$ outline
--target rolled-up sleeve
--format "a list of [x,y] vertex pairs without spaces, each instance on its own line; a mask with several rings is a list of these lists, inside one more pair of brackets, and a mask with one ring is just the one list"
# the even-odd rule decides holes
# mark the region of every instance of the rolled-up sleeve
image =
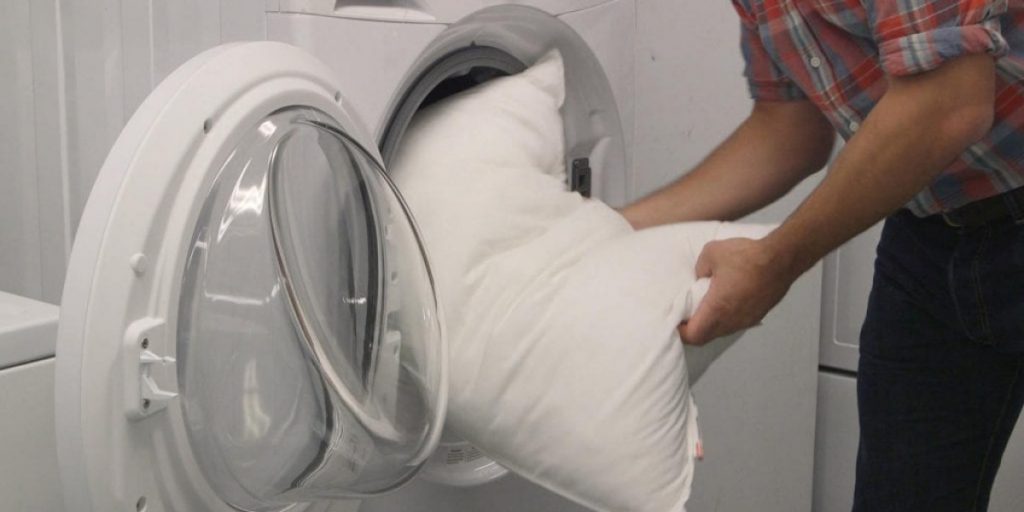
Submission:
[[871,4],[872,29],[884,72],[894,76],[905,76],[924,72],[937,68],[946,61],[962,56],[974,54],[988,54],[998,58],[1008,52],[1008,46],[1000,31],[1000,18],[1007,10],[1007,0],[874,0]]
[[752,98],[758,101],[794,101],[806,99],[805,95],[800,88],[789,79],[772,58],[758,32],[756,19],[747,6],[743,4],[742,0],[733,0],[733,4],[741,20],[741,46],[743,57],[745,62],[744,75],[747,80],[749,92]]

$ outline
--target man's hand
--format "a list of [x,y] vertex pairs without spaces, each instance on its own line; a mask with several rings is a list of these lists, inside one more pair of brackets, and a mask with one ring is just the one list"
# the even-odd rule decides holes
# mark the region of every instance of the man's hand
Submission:
[[699,344],[756,324],[783,296],[797,276],[812,267],[819,259],[905,204],[967,148],[987,133],[992,126],[995,84],[994,60],[989,55],[972,55],[954,59],[931,71],[914,76],[890,78],[888,90],[841,152],[825,180],[779,228],[760,241],[732,240],[706,245],[696,269],[698,276],[712,276],[709,292],[689,323],[679,329],[685,342]]
[[763,318],[784,296],[799,274],[789,270],[790,260],[762,241],[738,238],[712,242],[706,245],[699,258],[696,267],[696,277],[711,277],[710,289],[690,321],[680,325],[679,332],[684,344],[702,345],[714,339],[758,324]]

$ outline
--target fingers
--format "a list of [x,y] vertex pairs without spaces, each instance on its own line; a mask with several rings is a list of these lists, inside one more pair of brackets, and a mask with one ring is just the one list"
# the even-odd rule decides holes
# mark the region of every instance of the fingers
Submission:
[[[738,282],[736,276],[737,264],[734,257],[730,259],[730,251],[735,251],[750,240],[729,239],[721,241],[714,241],[706,244],[699,256],[695,266],[695,275],[698,279],[710,277],[710,283],[706,294],[694,314],[687,322],[680,324],[678,330],[683,343],[693,345],[703,345],[719,337],[749,326],[744,324],[742,308],[737,308],[737,304],[743,304],[745,300],[740,300],[736,297]],[[739,270],[744,270],[740,264]]]
[[735,247],[736,242],[752,242],[752,240],[743,238],[730,238],[730,239],[711,241],[704,246],[697,260],[695,267],[695,274],[697,278],[711,277],[715,266],[721,263],[725,263],[723,257],[729,254],[729,247]]

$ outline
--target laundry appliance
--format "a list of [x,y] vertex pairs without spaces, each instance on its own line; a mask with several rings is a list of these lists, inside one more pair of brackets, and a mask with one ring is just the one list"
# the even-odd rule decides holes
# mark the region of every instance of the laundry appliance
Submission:
[[57,463],[54,450],[55,434],[53,399],[53,357],[59,309],[53,305],[0,291],[0,415],[3,419],[0,423],[0,509],[55,511],[63,510],[59,489]]
[[[61,494],[66,510],[321,510],[343,511],[388,506],[370,498],[396,489],[418,474],[442,488],[502,481],[510,508],[533,501],[556,511],[575,506],[511,476],[472,447],[442,432],[447,389],[443,322],[436,306],[427,255],[419,243],[411,216],[387,177],[387,164],[417,109],[482,82],[521,70],[550,48],[559,48],[565,61],[568,96],[563,109],[570,187],[620,205],[629,197],[633,122],[633,2],[629,0],[534,1],[348,1],[190,2],[144,6],[127,2],[107,11],[73,0],[55,4],[58,131],[33,133],[35,145],[54,144],[64,161],[58,232],[75,233],[61,300],[60,327],[54,344],[52,308],[46,311],[50,330],[0,338],[0,384],[19,398],[5,404],[7,436],[0,471],[6,477],[3,500],[14,499],[18,510],[58,511]],[[340,301],[348,306],[342,315],[326,315],[322,308]],[[284,41],[227,44],[231,40]]]

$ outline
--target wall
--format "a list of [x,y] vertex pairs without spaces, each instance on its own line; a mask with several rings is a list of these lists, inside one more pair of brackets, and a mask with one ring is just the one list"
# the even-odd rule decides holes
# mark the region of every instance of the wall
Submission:
[[78,220],[106,154],[129,117],[157,83],[180,64],[197,53],[222,42],[265,37],[263,2],[254,0],[188,1],[159,2],[128,0],[11,0],[0,20],[0,77],[0,113],[7,122],[0,124],[0,177],[5,185],[0,190],[0,290],[58,304],[63,284],[64,270]]
[[[0,272],[0,289],[54,302],[59,295],[70,236],[65,230],[64,187],[66,176],[63,158],[63,140],[60,136],[62,119],[59,93],[62,79],[59,63],[58,13],[55,1],[39,0],[12,0],[5,3],[4,14],[0,18],[0,93],[0,161]],[[61,269],[58,279],[50,269]]]
[[[707,459],[698,465],[689,511],[700,512],[716,510],[729,511],[787,512],[811,510],[811,497],[821,282],[820,266],[796,283],[786,300],[765,320],[763,327],[751,331],[714,366],[694,389],[700,410]],[[677,0],[648,0],[639,2],[637,61],[637,104],[636,191],[643,194],[671,180],[695,164],[745,117],[752,105],[742,75],[738,22],[728,0],[681,2]],[[814,183],[805,184],[777,204],[751,217],[754,221],[779,221],[796,206]]]

